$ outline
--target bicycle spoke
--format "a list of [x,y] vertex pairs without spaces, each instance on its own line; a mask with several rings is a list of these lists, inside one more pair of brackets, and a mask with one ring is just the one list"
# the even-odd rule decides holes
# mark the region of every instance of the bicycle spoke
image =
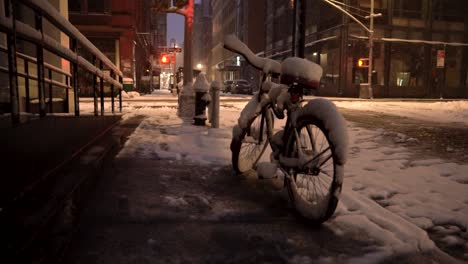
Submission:
[[298,148],[300,147],[302,152],[312,158],[303,165],[306,166],[314,161],[316,168],[320,169],[320,173],[317,175],[310,173],[305,173],[295,174],[296,184],[298,189],[298,193],[304,200],[309,201],[318,213],[321,213],[323,209],[327,207],[327,203],[334,172],[333,159],[333,155],[328,140],[319,127],[312,125],[307,125],[297,130],[296,139],[297,142],[294,145],[293,156],[298,158]]

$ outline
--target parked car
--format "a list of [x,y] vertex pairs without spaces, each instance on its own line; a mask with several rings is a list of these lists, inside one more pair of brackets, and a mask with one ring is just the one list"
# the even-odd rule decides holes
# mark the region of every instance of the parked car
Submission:
[[232,88],[233,81],[231,80],[227,80],[222,84],[224,84],[223,91],[223,92],[228,93],[230,93]]
[[233,80],[231,86],[231,93],[236,94],[252,94],[253,92],[253,88],[251,84],[246,80],[242,79],[237,79],[239,80]]

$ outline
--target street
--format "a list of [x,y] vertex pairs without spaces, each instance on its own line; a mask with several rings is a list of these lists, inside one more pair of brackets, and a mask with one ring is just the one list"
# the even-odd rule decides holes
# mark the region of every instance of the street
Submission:
[[[414,144],[415,140],[401,140],[401,133],[408,132],[408,139],[417,137],[412,132],[428,126],[427,122],[410,119],[398,122],[394,116],[371,113],[364,114],[355,110],[341,110],[348,121],[352,141],[342,197],[333,218],[320,227],[314,227],[298,218],[289,204],[285,192],[274,188],[268,181],[233,175],[230,163],[230,126],[235,123],[239,110],[245,103],[222,103],[221,113],[225,116],[220,129],[216,130],[192,126],[186,121],[176,119],[174,106],[160,106],[161,102],[144,104],[140,102],[134,105],[126,104],[125,116],[146,116],[115,159],[112,166],[106,168],[88,207],[84,212],[75,238],[71,246],[65,263],[431,263],[454,263],[467,260],[468,237],[466,229],[468,200],[466,182],[466,149],[441,153],[439,148],[432,149],[426,146],[444,146],[446,140],[437,133],[427,137],[437,139],[427,145],[423,136],[420,144]],[[428,167],[427,160],[448,167],[446,176],[434,178],[429,175],[418,176],[417,170]],[[458,146],[466,146],[466,139],[460,136],[454,144]],[[459,129],[452,133],[461,133],[467,129],[460,125]],[[451,213],[443,211],[447,203],[456,208],[447,208]],[[416,177],[421,178],[405,182],[404,177]],[[438,129],[429,131],[449,131],[441,125]],[[440,204],[431,204],[441,197]],[[373,155],[368,164],[364,160]]]

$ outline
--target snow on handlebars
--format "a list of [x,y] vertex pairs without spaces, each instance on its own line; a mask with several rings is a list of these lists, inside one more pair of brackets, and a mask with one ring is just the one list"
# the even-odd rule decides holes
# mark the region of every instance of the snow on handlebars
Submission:
[[317,88],[321,77],[323,73],[323,68],[319,65],[306,59],[295,57],[290,57],[281,62],[267,58],[260,57],[256,55],[248,48],[246,44],[239,40],[236,36],[231,34],[226,36],[224,39],[224,48],[236,53],[243,55],[244,57],[251,65],[267,74],[272,74],[281,75],[281,83],[289,85],[294,82],[297,82],[303,85],[313,88]]
[[263,71],[264,73],[281,74],[281,64],[277,61],[271,59],[265,58],[260,57],[256,55],[248,48],[246,44],[239,40],[235,35],[231,34],[232,35],[227,35],[224,39],[224,48],[236,53],[243,55],[246,60],[253,66],[258,69]]

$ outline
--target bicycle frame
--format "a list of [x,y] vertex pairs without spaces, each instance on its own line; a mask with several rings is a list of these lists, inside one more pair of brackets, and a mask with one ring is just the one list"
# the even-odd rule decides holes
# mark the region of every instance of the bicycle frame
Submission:
[[[285,132],[282,137],[283,146],[280,150],[280,156],[279,163],[282,168],[293,168],[297,171],[311,170],[311,171],[327,162],[332,156],[330,155],[324,158],[319,158],[331,148],[329,147],[323,150],[318,154],[314,144],[312,144],[312,151],[316,154],[314,158],[309,158],[308,155],[303,152],[303,148],[297,128],[291,126],[291,119],[292,113],[300,109],[305,100],[301,100],[297,103],[293,103],[289,100],[284,102],[287,107],[283,110],[287,112],[286,116],[286,122],[284,130]],[[263,140],[265,125],[264,125],[266,113],[271,110],[277,118],[281,118],[272,102],[270,102],[264,106],[262,110],[260,128],[258,142],[262,142]],[[298,158],[286,158],[285,145],[290,137],[290,133],[294,133],[296,145],[298,152]],[[308,132],[312,142],[314,140],[311,131]],[[270,146],[272,145],[271,138],[268,138]],[[258,94],[258,99],[261,100],[261,93]]]

